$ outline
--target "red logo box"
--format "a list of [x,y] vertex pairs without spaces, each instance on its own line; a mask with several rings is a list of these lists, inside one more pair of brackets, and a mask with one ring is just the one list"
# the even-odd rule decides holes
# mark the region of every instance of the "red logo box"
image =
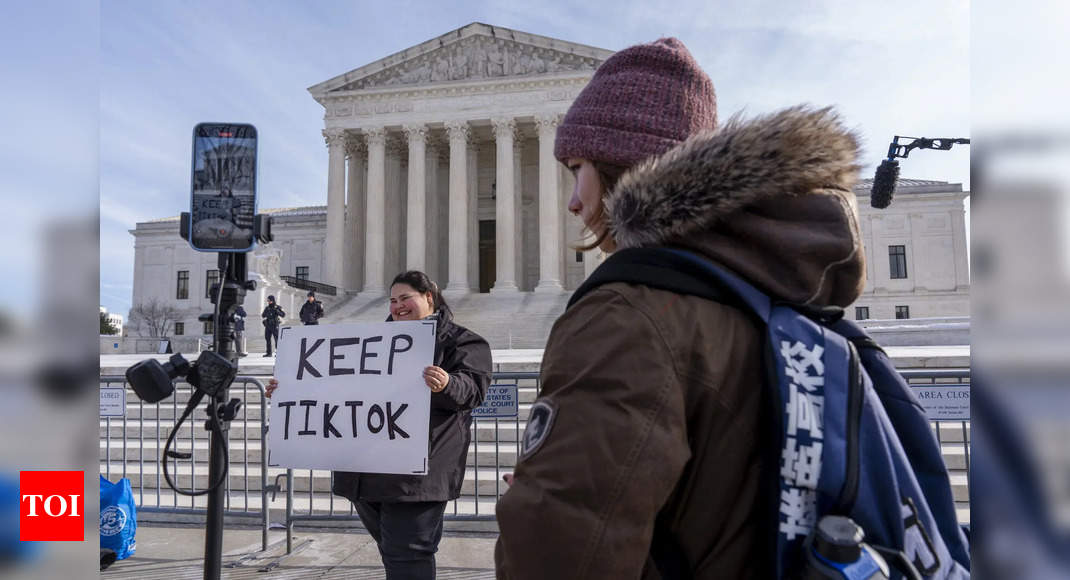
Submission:
[[84,475],[82,471],[20,471],[20,541],[84,541],[85,498],[84,493]]

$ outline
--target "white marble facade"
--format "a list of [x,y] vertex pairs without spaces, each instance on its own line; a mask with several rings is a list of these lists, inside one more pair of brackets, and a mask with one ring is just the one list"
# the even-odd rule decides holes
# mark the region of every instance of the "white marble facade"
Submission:
[[[325,110],[323,133],[327,148],[325,206],[272,210],[274,242],[257,250],[249,265],[272,262],[282,275],[300,276],[340,288],[339,295],[381,296],[393,275],[407,269],[423,269],[452,296],[462,296],[488,290],[492,295],[521,298],[528,292],[557,296],[576,288],[600,261],[599,251],[579,254],[569,246],[581,239],[581,223],[566,211],[573,178],[551,155],[556,127],[569,105],[610,51],[502,28],[475,23],[308,88]],[[969,286],[963,192],[960,184],[902,179],[892,206],[879,211],[868,206],[869,180],[856,187],[867,256],[867,287],[856,305],[868,308],[871,319],[895,319],[896,306],[908,306],[910,318],[969,316]],[[204,291],[208,272],[216,267],[215,254],[193,252],[176,234],[177,218],[136,224],[134,304],[152,295],[169,299],[186,314],[186,334],[202,334],[196,315],[211,308]],[[290,289],[273,275],[260,275],[262,285],[246,308],[260,308],[268,292],[277,293],[284,308],[297,308],[305,293]],[[891,278],[889,246],[905,246],[906,278]],[[176,278],[182,270],[189,273],[188,299],[177,299]]]
[[573,287],[584,277],[585,265],[568,246],[579,237],[578,227],[564,217],[571,181],[551,154],[556,127],[572,101],[611,51],[476,23],[315,85],[308,90],[325,109],[323,133],[328,147],[327,215],[322,277],[317,280],[352,292],[382,293],[393,274],[408,269],[425,270],[453,295],[488,290],[496,294],[522,291],[559,292]]

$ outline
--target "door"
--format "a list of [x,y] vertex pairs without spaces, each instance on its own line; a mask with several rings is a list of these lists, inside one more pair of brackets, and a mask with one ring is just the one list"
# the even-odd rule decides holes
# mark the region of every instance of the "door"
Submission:
[[496,278],[496,229],[494,220],[480,220],[479,225],[479,292],[488,293]]

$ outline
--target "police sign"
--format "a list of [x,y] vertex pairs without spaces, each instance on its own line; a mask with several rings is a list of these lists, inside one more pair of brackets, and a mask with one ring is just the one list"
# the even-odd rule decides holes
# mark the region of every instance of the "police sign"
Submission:
[[518,384],[514,383],[496,383],[489,386],[482,405],[472,410],[472,416],[476,418],[491,417],[518,417]]

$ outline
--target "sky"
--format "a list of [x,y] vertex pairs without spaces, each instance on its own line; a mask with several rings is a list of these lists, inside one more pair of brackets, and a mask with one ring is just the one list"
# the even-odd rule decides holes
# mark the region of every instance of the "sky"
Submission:
[[[259,131],[259,204],[260,208],[325,204],[328,154],[321,134],[323,109],[306,91],[311,86],[476,21],[612,50],[672,35],[684,41],[715,84],[720,119],[738,112],[753,116],[801,103],[836,106],[847,124],[864,138],[864,177],[871,177],[893,136],[970,137],[970,13],[967,1],[901,1],[893,4],[846,1],[749,0],[709,2],[461,2],[222,2],[210,1],[158,2],[106,0],[100,4],[100,53],[96,71],[99,89],[100,304],[125,316],[131,305],[134,241],[129,232],[137,222],[175,215],[189,207],[191,128],[202,120],[252,122]],[[951,181],[969,187],[969,146],[959,146],[951,151],[915,151],[902,164],[902,177]]]

